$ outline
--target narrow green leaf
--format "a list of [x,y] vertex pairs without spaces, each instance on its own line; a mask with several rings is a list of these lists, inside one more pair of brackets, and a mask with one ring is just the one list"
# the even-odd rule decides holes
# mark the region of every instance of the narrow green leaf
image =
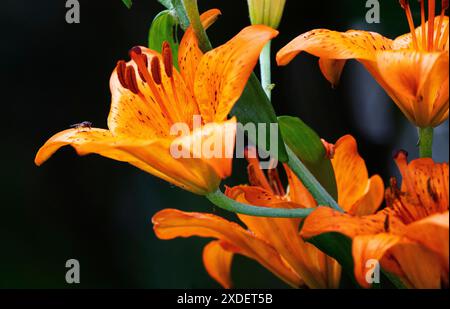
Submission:
[[284,116],[280,116],[278,119],[282,136],[285,142],[294,153],[303,163],[330,195],[337,201],[337,188],[334,171],[330,159],[326,157],[326,152],[320,139],[316,132],[306,125],[303,121],[296,117]]
[[[270,126],[272,124],[278,124],[275,112],[256,75],[252,74],[242,95],[232,110],[231,115],[236,116],[239,122],[244,126],[249,123],[260,124],[265,124],[265,130],[266,136],[265,143],[265,147],[259,147],[270,153],[272,157],[278,158],[279,161],[284,162],[288,162],[288,157],[280,130],[278,129],[278,147],[275,149],[271,149]],[[258,130],[256,130],[256,134],[247,134],[250,141],[256,145],[260,146],[258,142]]]
[[178,59],[178,51],[179,45],[177,37],[177,32],[178,22],[176,18],[172,14],[170,10],[166,10],[159,13],[154,19],[151,25],[149,32],[149,48],[156,51],[161,52],[163,42],[166,41],[170,44],[173,54],[175,67],[177,67],[179,63],[175,60]]
[[122,0],[122,1],[128,9],[130,9],[132,5],[132,0]]

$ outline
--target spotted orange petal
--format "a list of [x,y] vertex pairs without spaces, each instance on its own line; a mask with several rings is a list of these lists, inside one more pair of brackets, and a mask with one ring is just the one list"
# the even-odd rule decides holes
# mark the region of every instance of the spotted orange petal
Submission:
[[386,38],[377,33],[364,31],[350,30],[346,32],[340,32],[323,29],[315,29],[300,35],[289,43],[278,52],[276,57],[278,65],[286,65],[298,54],[303,51],[307,52],[318,57],[326,59],[342,60],[351,59],[374,60],[376,51],[381,50],[390,49],[392,44],[392,40]]
[[261,25],[250,26],[245,28],[227,43],[208,52],[203,56],[198,66],[195,78],[194,90],[201,114],[206,122],[221,121],[225,119],[235,103],[241,95],[257,61],[260,53],[262,49],[269,40],[275,37],[279,32],[269,27]]
[[305,238],[310,238],[324,233],[333,232],[338,232],[350,238],[353,238],[359,235],[375,234],[387,232],[395,232],[395,234],[402,234],[404,229],[404,224],[396,217],[391,215],[389,211],[380,211],[373,215],[357,217],[334,210],[328,207],[319,207],[306,218],[301,231],[301,236]]
[[[199,43],[197,38],[191,26],[186,31],[180,43],[178,55],[178,61],[180,72],[184,79],[189,89],[194,93],[194,86],[195,74],[203,54],[199,47]],[[212,9],[207,11],[200,16],[201,22],[204,28],[207,29],[216,21],[221,14],[220,10],[216,9]]]
[[447,211],[449,206],[449,172],[448,163],[435,163],[432,159],[426,158],[417,159],[412,161],[408,164],[407,159],[407,154],[404,152],[400,152],[395,156],[395,161],[399,169],[402,176],[402,182],[401,193],[397,193],[390,190],[388,192],[387,204],[395,209],[401,214],[404,221],[410,223],[421,219],[433,214]]

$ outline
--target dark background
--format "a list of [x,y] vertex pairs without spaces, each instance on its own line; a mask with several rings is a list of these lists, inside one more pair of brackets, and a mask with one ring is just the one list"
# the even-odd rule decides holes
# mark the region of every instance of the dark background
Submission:
[[[71,258],[79,259],[81,266],[81,283],[76,287],[127,288],[176,288],[219,287],[204,271],[201,259],[202,249],[207,240],[195,238],[164,241],[156,239],[152,230],[151,217],[158,210],[168,207],[218,213],[204,198],[183,191],[127,165],[96,156],[78,157],[71,148],[62,149],[48,162],[38,169],[33,162],[36,151],[50,136],[74,123],[86,120],[92,121],[96,127],[105,127],[110,98],[108,80],[118,59],[127,59],[127,52],[133,45],[146,45],[150,21],[163,8],[154,0],[135,0],[131,10],[126,9],[120,0],[81,0],[81,24],[65,23],[65,0],[42,1],[4,0],[0,6],[1,123],[0,252],[0,288],[73,288],[65,283],[65,261]],[[296,58],[289,66],[273,70],[275,86],[273,101],[278,114],[298,115],[328,141],[334,141],[348,132],[358,139],[360,153],[365,158],[370,174],[378,173],[387,181],[396,172],[391,159],[392,152],[399,148],[408,149],[411,158],[417,157],[415,128],[408,124],[388,97],[358,63],[352,61],[347,65],[339,88],[334,91],[321,75],[316,58],[305,54]],[[351,28],[373,30],[392,38],[408,31],[406,20],[397,0],[381,0],[381,24],[370,25],[365,22],[365,0],[313,1],[287,0],[284,18],[279,29],[281,33],[273,43],[275,52],[299,34],[314,28],[326,28],[344,31]],[[245,0],[198,0],[201,10],[214,7],[221,8],[223,15],[209,33],[215,45],[223,43],[249,23]],[[237,287],[285,287],[279,280],[253,261],[237,256],[234,261],[233,278]],[[448,162],[448,121],[436,130],[435,160]],[[236,162],[231,183],[245,183],[245,169],[242,162]]]

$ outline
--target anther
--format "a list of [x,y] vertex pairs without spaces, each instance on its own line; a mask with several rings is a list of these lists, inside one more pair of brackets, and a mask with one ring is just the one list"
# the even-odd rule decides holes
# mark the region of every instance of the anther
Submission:
[[116,70],[119,81],[123,88],[128,88],[127,86],[125,77],[126,65],[125,61],[121,60],[117,62]]
[[146,79],[144,73],[140,70],[143,69],[148,70],[148,59],[146,55],[144,54],[140,54],[139,56],[142,60],[144,64],[144,68],[142,68],[138,66],[138,73],[142,81],[146,82]]
[[134,93],[137,94],[139,93],[139,90],[136,78],[134,67],[130,66],[128,66],[126,67],[125,76],[126,83],[127,85],[129,90]]
[[173,74],[173,60],[172,51],[170,47],[170,44],[166,41],[164,41],[162,47],[162,55],[164,66],[165,71],[166,75],[170,78],[172,78]]
[[142,53],[142,51],[140,47],[138,46],[134,46],[136,47],[131,48],[129,52],[130,56],[130,58],[133,58],[132,53],[135,53],[137,55],[141,55]]
[[150,67],[152,76],[155,83],[159,85],[162,83],[161,72],[160,62],[158,58],[156,56],[152,58]]

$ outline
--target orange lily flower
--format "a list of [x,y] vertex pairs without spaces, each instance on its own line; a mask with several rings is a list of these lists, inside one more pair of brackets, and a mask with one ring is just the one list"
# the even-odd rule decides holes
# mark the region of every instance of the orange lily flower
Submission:
[[[311,288],[338,288],[340,280],[340,267],[335,260],[327,256],[311,244],[305,242],[300,236],[298,230],[301,219],[272,218],[237,215],[245,225],[247,230],[235,223],[210,214],[180,212],[174,209],[164,209],[153,217],[154,230],[158,238],[165,239],[195,236],[217,238],[206,246],[203,252],[203,261],[208,274],[226,288],[232,287],[230,272],[233,254],[240,254],[255,260],[287,283],[294,287],[305,285]],[[369,177],[363,160],[358,154],[355,140],[350,136],[344,136],[336,144],[334,157],[332,161],[336,174],[339,198],[339,204],[353,214],[370,214],[377,210],[383,200],[384,184],[379,176]],[[291,170],[285,166],[289,184],[289,188],[286,193],[281,183],[276,169],[269,170],[266,176],[260,168],[258,159],[249,159],[248,173],[251,186],[242,185],[226,189],[226,195],[240,202],[266,207],[293,208],[317,207],[317,203]]]
[[[178,61],[180,72],[174,69],[171,50],[168,44],[164,44],[162,54],[143,47],[135,47],[130,52],[131,62],[119,61],[111,77],[110,84],[112,95],[111,109],[108,119],[108,130],[95,128],[74,128],[57,133],[44,144],[36,155],[35,164],[40,165],[62,146],[71,145],[81,155],[95,153],[116,160],[126,162],[147,172],[194,193],[205,194],[215,190],[222,179],[230,175],[232,155],[225,155],[208,158],[199,154],[196,146],[190,147],[191,157],[174,158],[169,150],[173,147],[200,145],[200,149],[221,140],[224,145],[234,145],[236,119],[226,120],[229,112],[240,96],[253,69],[256,64],[261,50],[268,41],[277,35],[277,31],[265,26],[251,26],[244,29],[227,43],[204,54],[199,50],[197,38],[191,28],[186,31],[180,44]],[[219,10],[213,9],[200,16],[204,27],[210,26],[220,14]],[[190,132],[177,136],[171,135],[171,129],[177,124],[187,124]],[[195,116],[200,121],[199,126],[195,126]]]
[[350,30],[346,32],[338,32],[325,29],[318,29],[307,32],[297,37],[278,52],[277,61],[279,65],[287,65],[300,51],[305,51],[320,58],[319,65],[323,74],[333,85],[337,84],[344,66],[348,59],[355,59],[364,65],[400,109],[410,122],[421,128],[436,127],[448,118],[449,104],[449,28],[448,17],[443,14],[448,7],[448,0],[442,1],[442,10],[440,16],[435,17],[435,0],[429,0],[428,22],[425,22],[425,0],[421,1],[422,22],[421,26],[415,29],[409,4],[407,0],[401,0],[400,2],[407,15],[410,32],[393,40],[384,37],[378,33],[355,30]]
[[403,179],[401,189],[398,188],[395,178],[391,178],[391,187],[386,192],[386,201],[387,207],[373,215],[358,217],[337,212],[328,208],[320,207],[307,218],[300,234],[306,238],[329,232],[337,232],[352,238],[352,249],[355,276],[360,285],[364,287],[371,286],[366,280],[367,269],[365,264],[372,259],[377,260],[385,270],[399,276],[406,286],[417,288],[438,288],[449,285],[449,176],[448,163],[438,164],[427,158],[417,159],[408,164],[406,153],[400,152],[395,159]]

